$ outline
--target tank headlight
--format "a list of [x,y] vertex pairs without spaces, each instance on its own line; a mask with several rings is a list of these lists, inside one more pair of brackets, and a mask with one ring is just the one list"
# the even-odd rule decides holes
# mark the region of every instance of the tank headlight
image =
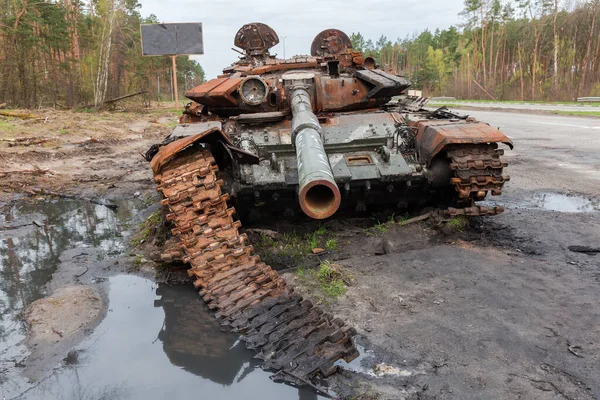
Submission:
[[265,100],[268,93],[268,86],[266,82],[262,79],[257,77],[247,77],[242,83],[239,90],[240,95],[243,101],[248,104],[252,105],[256,105],[260,104]]

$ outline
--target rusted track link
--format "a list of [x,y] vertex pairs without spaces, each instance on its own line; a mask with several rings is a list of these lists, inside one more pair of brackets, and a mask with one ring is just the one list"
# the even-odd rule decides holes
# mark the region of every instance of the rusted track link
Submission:
[[454,177],[451,178],[451,182],[455,187],[461,199],[466,199],[483,200],[489,191],[494,196],[501,194],[504,183],[510,180],[509,175],[503,175],[503,170],[508,164],[499,158],[504,154],[503,150],[497,149],[497,143],[483,145],[479,144],[473,145],[464,145],[458,146],[447,152],[450,159],[450,167],[454,173]]
[[221,192],[222,183],[217,177],[218,168],[209,150],[189,149],[167,165],[155,177],[159,192],[164,196],[163,204],[170,212],[166,218],[174,223],[173,233],[180,241],[179,249],[170,248],[164,259],[181,259],[192,266],[188,271],[203,299],[215,313],[218,319],[233,330],[242,333],[248,347],[257,351],[259,358],[264,359],[264,368],[278,371],[276,378],[296,384],[310,383],[316,376],[326,377],[338,370],[334,363],[341,358],[350,361],[359,355],[353,340],[356,331],[323,311],[293,291],[275,271],[265,264],[254,254],[252,246],[248,245],[246,235],[239,234],[240,222],[233,220],[235,210],[227,205],[228,195]]

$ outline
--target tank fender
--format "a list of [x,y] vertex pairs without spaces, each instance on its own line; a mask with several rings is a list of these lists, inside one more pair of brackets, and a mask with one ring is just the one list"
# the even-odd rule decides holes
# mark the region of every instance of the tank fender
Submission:
[[424,120],[411,122],[411,126],[416,129],[416,145],[420,158],[421,162],[426,163],[429,167],[432,160],[447,146],[453,144],[472,144],[495,143],[504,143],[513,149],[513,144],[511,140],[499,130],[483,122],[460,121],[438,120],[440,121]]
[[220,168],[224,167],[223,163],[226,163],[226,154],[231,154],[238,159],[236,160],[243,164],[257,164],[259,160],[258,156],[254,154],[246,152],[234,146],[228,135],[216,127],[214,127],[198,134],[180,138],[160,147],[157,153],[152,159],[150,163],[154,174],[158,174],[163,166],[175,158],[181,152],[196,143],[206,143],[212,146],[216,161]]

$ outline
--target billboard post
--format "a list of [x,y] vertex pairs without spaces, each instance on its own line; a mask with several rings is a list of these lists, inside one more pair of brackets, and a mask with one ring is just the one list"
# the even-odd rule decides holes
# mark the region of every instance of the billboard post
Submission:
[[176,57],[178,56],[172,55],[171,57],[172,61],[173,81],[174,92],[174,96],[175,106],[179,108],[178,97],[178,87],[177,72]]
[[141,24],[142,50],[143,56],[170,56],[172,61],[172,81],[175,104],[178,107],[177,67],[175,58],[179,55],[199,55],[204,54],[203,47],[203,40],[202,23],[162,23],[158,24]]

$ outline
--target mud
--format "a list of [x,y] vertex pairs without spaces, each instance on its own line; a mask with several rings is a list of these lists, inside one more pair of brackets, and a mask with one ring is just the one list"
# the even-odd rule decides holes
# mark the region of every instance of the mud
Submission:
[[[88,333],[105,311],[103,301],[98,293],[91,287],[81,285],[62,287],[54,292],[51,296],[37,300],[28,307],[24,316],[24,320],[27,325],[27,333],[26,346],[32,351],[27,360],[34,360],[45,358],[45,364],[56,364],[82,336]],[[27,363],[24,373],[27,376],[38,376],[44,372],[43,367],[34,363]],[[51,349],[51,354],[46,353]]]
[[3,205],[0,221],[0,253],[2,280],[0,287],[1,312],[0,317],[0,362],[2,394],[8,398],[27,386],[27,382],[39,380],[47,376],[77,343],[89,336],[106,312],[105,278],[133,269],[130,255],[126,252],[130,229],[136,226],[146,213],[143,202],[133,199],[115,202],[116,210],[81,200],[43,199],[27,199]]
[[[564,151],[572,139],[528,128],[527,133],[545,139],[528,142],[516,129],[508,130],[518,149],[509,155],[511,181],[500,198],[489,199],[507,206],[504,215],[441,226],[428,222],[403,226],[404,215],[397,215],[394,223],[374,218],[333,220],[322,223],[268,221],[249,234],[254,243],[263,241],[266,229],[277,233],[261,246],[289,282],[310,293],[298,277],[297,267],[316,268],[324,261],[336,262],[353,276],[344,294],[334,300],[315,292],[315,300],[358,330],[362,355],[331,382],[345,398],[376,399],[446,399],[517,398],[530,399],[600,399],[600,291],[600,254],[570,251],[573,246],[597,248],[600,241],[599,185],[595,174],[582,168],[560,167],[571,158]],[[262,398],[315,398],[316,394],[272,383],[234,336],[221,332],[190,286],[176,287],[155,284],[151,276],[156,272],[166,280],[181,276],[151,263],[158,251],[152,238],[134,250],[128,243],[145,219],[159,208],[148,165],[137,154],[169,131],[169,112],[158,110],[148,114],[93,116],[60,113],[55,130],[74,119],[73,128],[52,145],[28,148],[0,147],[0,158],[9,161],[8,168],[22,168],[22,159],[53,171],[51,175],[13,175],[1,181],[0,254],[2,261],[2,347],[0,351],[3,395],[9,398],[151,398],[205,396],[212,398],[250,398],[259,392]],[[54,358],[51,345],[40,345],[48,351],[32,358],[25,344],[24,310],[35,301],[72,285],[91,288],[104,303],[103,312]],[[337,244],[316,255],[309,252],[313,232],[327,232],[317,238],[318,248],[333,238]],[[575,150],[578,165],[596,165],[595,149]],[[31,134],[51,122],[24,124],[12,135]],[[41,190],[70,194],[80,199],[62,199],[42,194]],[[289,239],[291,233],[297,233],[297,250],[278,245]],[[74,145],[70,143],[100,135],[103,142]],[[98,199],[119,205],[116,211],[89,201]],[[543,161],[542,155],[559,155],[561,164]],[[23,372],[40,367],[33,381]]]
[[235,335],[224,332],[190,285],[172,285],[158,284],[149,279],[131,275],[117,275],[106,280],[109,309],[106,317],[86,339],[74,347],[49,377],[33,383],[18,399],[134,399],[197,398],[201,392],[202,398],[223,399],[255,398],[257,392],[263,399],[295,399],[316,400],[320,398],[309,391],[273,383],[269,378],[269,373],[261,370],[259,363]]

